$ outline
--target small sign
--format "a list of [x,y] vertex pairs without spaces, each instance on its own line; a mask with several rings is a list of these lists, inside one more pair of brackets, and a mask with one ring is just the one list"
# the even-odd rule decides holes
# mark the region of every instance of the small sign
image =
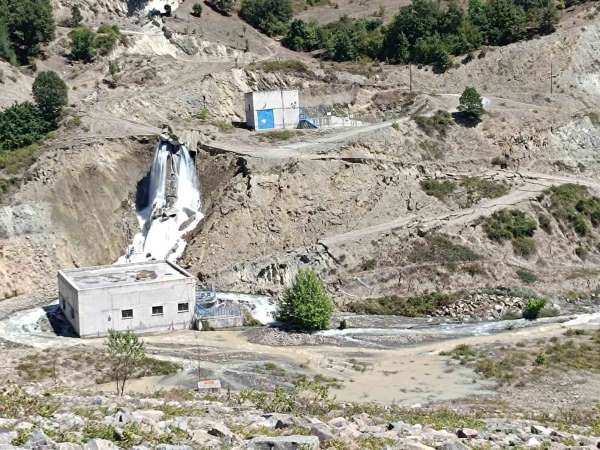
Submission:
[[199,391],[219,391],[221,388],[221,384],[220,380],[200,380],[202,381],[198,381],[197,386]]

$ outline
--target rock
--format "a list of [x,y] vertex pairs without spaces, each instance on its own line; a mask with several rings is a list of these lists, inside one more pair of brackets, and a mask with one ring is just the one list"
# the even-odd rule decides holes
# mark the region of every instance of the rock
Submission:
[[216,423],[212,425],[208,431],[208,434],[221,438],[227,437],[231,437],[233,434],[225,424],[221,423]]
[[331,428],[327,425],[323,423],[316,423],[311,426],[310,431],[311,429],[311,434],[318,437],[320,441],[325,441],[332,440],[336,437],[332,432]]
[[139,410],[134,413],[135,418],[141,418],[141,422],[152,424],[161,421],[165,415],[164,412],[157,410]]
[[345,418],[341,417],[338,417],[331,419],[328,423],[329,426],[333,428],[342,429],[348,426],[348,422]]
[[161,444],[154,447],[155,450],[193,450],[192,447],[185,445],[177,445],[165,444]]
[[277,429],[289,428],[290,426],[294,425],[294,419],[291,415],[287,414],[282,414],[279,413],[275,414],[269,414],[262,417],[266,418],[272,426],[270,427]]
[[55,443],[42,431],[36,429],[30,436],[23,447],[30,449],[45,449],[54,447]]
[[473,429],[467,428],[462,428],[457,430],[456,435],[460,438],[473,439],[478,437],[478,431]]
[[395,447],[401,449],[406,450],[435,450],[434,448],[419,442],[409,441],[407,442],[402,442],[401,446],[397,446]]
[[274,437],[259,436],[252,439],[247,445],[246,449],[257,450],[318,450],[320,446],[318,437],[314,436],[307,436],[294,435],[290,436]]
[[536,448],[540,446],[541,444],[541,442],[537,439],[535,437],[531,437],[530,439],[526,441],[525,446],[526,447],[532,448]]
[[112,442],[107,440],[101,439],[92,439],[85,444],[83,448],[85,450],[113,450],[120,448]]
[[191,434],[191,441],[196,444],[201,448],[211,448],[218,449],[222,447],[220,439],[212,435],[208,434],[208,432],[204,430],[194,430]]
[[12,431],[10,432],[4,432],[0,433],[0,444],[1,446],[10,445],[13,440],[14,439],[18,436],[17,432]]
[[531,433],[539,435],[548,436],[552,435],[555,431],[551,429],[540,425],[532,425],[531,428]]
[[82,446],[78,444],[68,442],[66,443],[62,443],[56,444],[55,449],[56,450],[81,450]]
[[459,441],[449,441],[442,444],[439,448],[438,446],[437,450],[470,450],[470,447],[466,446],[466,445]]

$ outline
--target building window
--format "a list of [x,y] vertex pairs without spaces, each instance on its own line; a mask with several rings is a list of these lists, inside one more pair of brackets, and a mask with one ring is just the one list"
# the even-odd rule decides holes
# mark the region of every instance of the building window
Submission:
[[133,317],[133,310],[131,309],[121,310],[121,315],[122,319],[132,319]]
[[185,302],[187,303],[178,303],[178,312],[189,312],[189,303]]
[[152,309],[152,315],[163,315],[163,306],[153,306]]

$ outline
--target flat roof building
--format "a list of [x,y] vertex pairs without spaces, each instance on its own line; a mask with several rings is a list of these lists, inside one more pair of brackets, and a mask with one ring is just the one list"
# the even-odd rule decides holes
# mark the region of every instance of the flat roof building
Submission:
[[109,330],[145,332],[159,332],[191,328],[194,310],[196,282],[193,276],[175,264],[165,261],[160,261],[62,270],[58,272],[59,303],[64,315],[80,337],[105,336]]
[[249,92],[245,94],[246,125],[256,130],[291,129],[298,128],[300,120],[300,113],[299,94],[298,90],[276,90],[272,91]]

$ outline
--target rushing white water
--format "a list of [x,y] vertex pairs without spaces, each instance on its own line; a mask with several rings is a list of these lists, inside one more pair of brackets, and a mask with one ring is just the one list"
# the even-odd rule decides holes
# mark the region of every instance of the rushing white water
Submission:
[[[187,148],[183,145],[175,147],[166,140],[161,140],[156,147],[150,175],[148,197],[148,205],[137,213],[142,231],[134,236],[133,242],[129,247],[126,254],[119,259],[118,263],[141,262],[151,260],[169,260],[174,262],[182,255],[186,245],[183,235],[193,229],[203,217],[201,210],[201,202],[198,179],[193,161]],[[168,185],[172,185],[172,189],[168,189]]]

